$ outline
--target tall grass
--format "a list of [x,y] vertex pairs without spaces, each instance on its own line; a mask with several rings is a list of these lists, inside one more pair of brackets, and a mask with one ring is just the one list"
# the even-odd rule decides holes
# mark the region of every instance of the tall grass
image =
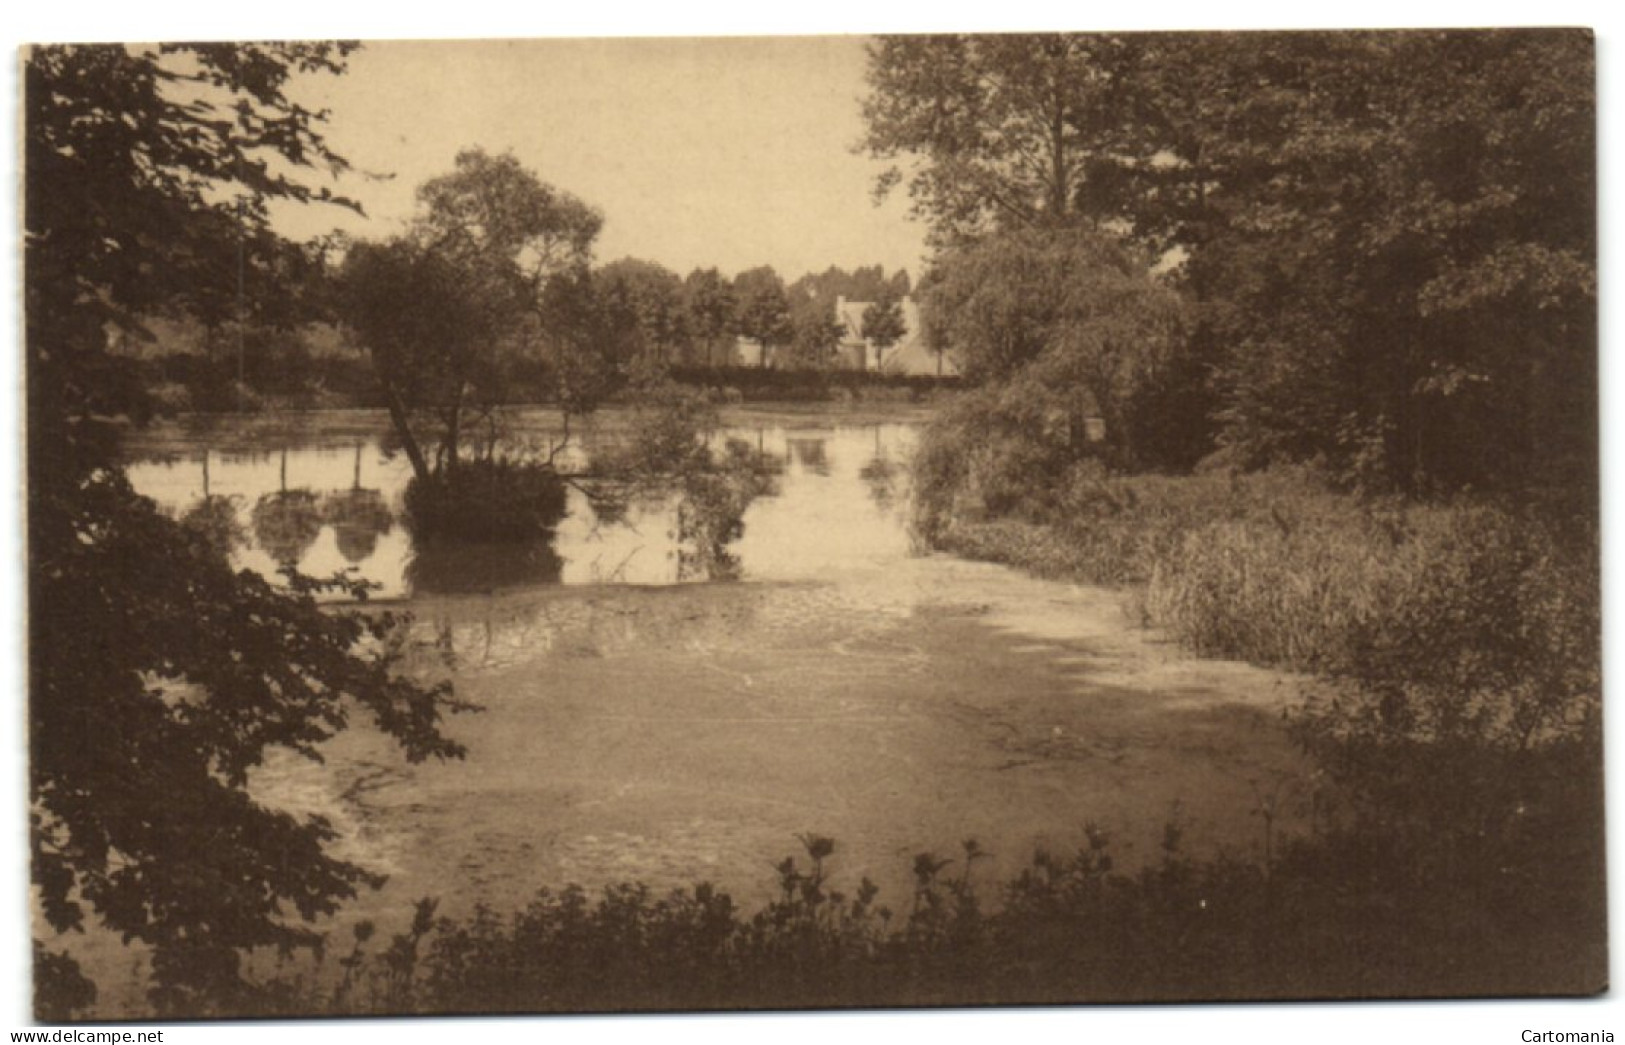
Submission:
[[1113,476],[1098,461],[1023,427],[988,423],[986,405],[948,412],[927,432],[916,463],[915,527],[928,543],[959,554],[1016,565],[1044,575],[1127,588],[1144,620],[1201,655],[1237,658],[1349,682],[1394,704],[1409,693],[1415,726],[1439,733],[1470,727],[1515,745],[1595,727],[1600,704],[1600,599],[1598,535],[1585,510],[1558,512],[1533,503],[1469,497],[1429,503],[1359,496],[1331,488],[1314,470],[1300,467],[1247,475]]

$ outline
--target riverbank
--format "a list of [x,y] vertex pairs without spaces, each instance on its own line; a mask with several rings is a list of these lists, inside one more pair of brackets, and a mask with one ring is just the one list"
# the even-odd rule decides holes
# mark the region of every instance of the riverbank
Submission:
[[[411,650],[415,672],[446,675],[485,710],[450,723],[470,752],[466,764],[403,766],[378,737],[352,730],[330,744],[325,766],[284,758],[255,773],[254,794],[294,812],[326,816],[341,834],[340,854],[390,877],[331,922],[328,966],[263,963],[264,992],[222,1012],[521,1012],[825,1006],[1581,993],[1601,988],[1607,965],[1585,833],[1549,833],[1552,794],[1530,795],[1522,849],[1507,853],[1504,837],[1456,839],[1456,867],[1436,862],[1444,847],[1341,819],[1327,778],[1281,728],[1306,679],[1190,654],[1124,617],[1119,594],[937,554],[797,583],[539,589],[510,595],[419,600]],[[107,940],[105,1017],[144,1013],[131,954]],[[438,901],[420,934],[409,928],[422,899]]]
[[[222,453],[264,453],[299,446],[351,444],[384,436],[391,428],[388,412],[381,408],[332,407],[243,413],[231,412],[184,412],[124,431],[120,444],[127,459],[182,456],[197,452],[202,445]],[[930,402],[855,399],[841,402],[780,401],[724,404],[718,409],[722,427],[735,429],[782,428],[795,430],[890,424],[921,424],[935,414],[936,406]],[[505,432],[515,437],[562,435],[565,415],[556,408],[519,406],[504,409],[498,416]],[[632,411],[619,407],[609,407],[571,421],[578,438],[590,439],[599,434],[611,435],[625,431]]]
[[[385,405],[375,366],[364,352],[337,351],[325,354],[259,358],[245,380],[237,359],[214,359],[202,354],[179,352],[130,360],[139,379],[159,407],[172,412],[244,412],[248,413],[379,408]],[[665,369],[676,383],[712,393],[721,402],[785,403],[922,402],[962,386],[957,375],[887,373],[847,368],[669,365]],[[557,396],[548,376],[522,366],[505,387],[505,402],[523,406],[550,402]]]

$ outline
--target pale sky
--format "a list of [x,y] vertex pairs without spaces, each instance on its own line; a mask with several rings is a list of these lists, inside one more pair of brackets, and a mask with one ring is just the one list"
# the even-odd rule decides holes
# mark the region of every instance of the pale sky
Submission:
[[851,151],[864,132],[858,102],[864,91],[864,37],[828,36],[792,38],[533,40],[368,43],[352,60],[344,77],[314,77],[297,91],[302,101],[331,109],[328,140],[359,169],[395,175],[389,182],[347,176],[337,188],[364,203],[368,220],[328,206],[278,210],[278,226],[300,238],[337,227],[365,236],[388,235],[413,213],[415,187],[451,169],[458,149],[476,144],[494,153],[511,150],[528,169],[600,209],[607,220],[596,251],[599,262],[631,255],[660,262],[682,274],[697,266],[716,266],[731,274],[766,262],[789,281],[807,271],[875,264],[920,275],[925,227],[909,219],[904,192],[876,207],[871,191],[881,164]]

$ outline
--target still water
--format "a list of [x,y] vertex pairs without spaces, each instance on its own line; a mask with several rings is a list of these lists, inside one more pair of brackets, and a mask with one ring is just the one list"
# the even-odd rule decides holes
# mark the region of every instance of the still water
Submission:
[[[570,488],[567,512],[553,540],[544,545],[417,548],[402,516],[402,498],[412,470],[403,455],[386,453],[381,435],[310,431],[282,435],[280,447],[244,448],[229,434],[198,437],[194,446],[133,452],[128,471],[134,487],[176,517],[214,510],[227,516],[214,522],[229,534],[233,564],[275,577],[278,563],[293,562],[308,576],[327,576],[346,569],[377,586],[374,598],[407,599],[420,596],[504,591],[532,585],[661,585],[713,579],[681,552],[676,493],[637,498],[622,511],[597,510],[583,491]],[[723,429],[712,440],[741,439],[783,468],[774,491],[753,501],[744,518],[743,535],[728,548],[738,563],[738,576],[747,580],[807,580],[841,567],[875,565],[907,556],[905,465],[917,431],[909,422],[818,426],[767,424]],[[573,465],[589,467],[598,435],[574,446]],[[563,433],[542,431],[543,439]]]
[[[224,506],[236,563],[271,574],[274,562],[293,558],[308,575],[353,568],[412,611],[401,669],[454,683],[457,695],[484,710],[452,717],[444,728],[469,751],[463,762],[408,764],[389,741],[370,729],[348,729],[324,746],[322,763],[273,750],[248,782],[257,801],[334,825],[333,853],[389,878],[345,907],[333,929],[362,918],[398,932],[421,897],[439,898],[442,913],[464,918],[481,902],[500,912],[520,910],[539,888],[641,881],[657,891],[711,881],[752,911],[774,895],[773,865],[810,832],[837,839],[831,881],[845,890],[870,877],[892,907],[908,903],[916,853],[954,854],[970,838],[991,856],[978,867],[991,883],[1020,873],[1037,847],[1061,853],[1082,842],[1085,822],[1110,831],[1121,868],[1156,858],[1164,824],[1177,820],[1193,853],[1252,845],[1258,786],[1297,795],[1305,768],[1278,725],[1290,680],[1244,665],[1192,659],[1130,623],[1117,594],[910,548],[907,463],[921,414],[859,415],[839,406],[825,411],[729,412],[727,432],[778,461],[776,490],[751,502],[730,551],[741,583],[702,583],[679,539],[677,496],[652,496],[607,519],[576,493],[552,541],[536,549],[488,548],[445,563],[415,548],[400,515],[409,466],[383,452],[384,418],[360,413],[299,421],[249,419],[138,434],[126,452],[134,485],[178,517],[207,502]],[[145,958],[109,934],[90,934],[70,946],[102,986],[102,1019],[144,1014]],[[617,435],[612,414],[582,441],[578,466]],[[558,433],[543,416],[530,424],[543,452]]]

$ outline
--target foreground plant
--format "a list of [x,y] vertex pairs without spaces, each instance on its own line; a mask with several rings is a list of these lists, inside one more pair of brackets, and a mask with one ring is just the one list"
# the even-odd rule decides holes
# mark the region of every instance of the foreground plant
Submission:
[[956,859],[920,852],[912,860],[914,886],[906,910],[893,912],[867,877],[848,891],[836,870],[840,847],[828,836],[801,835],[803,851],[774,865],[776,896],[755,913],[742,912],[727,894],[706,883],[661,894],[640,883],[543,891],[524,909],[506,916],[480,904],[468,918],[435,918],[433,901],[419,902],[411,925],[375,950],[371,923],[358,926],[335,985],[319,974],[266,982],[244,1014],[576,1012],[1102,1002],[1173,1000],[1590,993],[1606,983],[1606,940],[1595,918],[1594,866],[1573,866],[1589,833],[1600,823],[1600,803],[1572,793],[1575,804],[1560,813],[1542,802],[1530,805],[1519,838],[1474,843],[1436,821],[1431,838],[1374,819],[1338,825],[1318,820],[1311,834],[1277,838],[1261,861],[1186,853],[1179,823],[1167,824],[1159,856],[1140,868],[1119,868],[1108,831],[1090,823],[1073,849],[1039,850],[1014,878],[995,883],[972,874],[987,854],[971,840]]

